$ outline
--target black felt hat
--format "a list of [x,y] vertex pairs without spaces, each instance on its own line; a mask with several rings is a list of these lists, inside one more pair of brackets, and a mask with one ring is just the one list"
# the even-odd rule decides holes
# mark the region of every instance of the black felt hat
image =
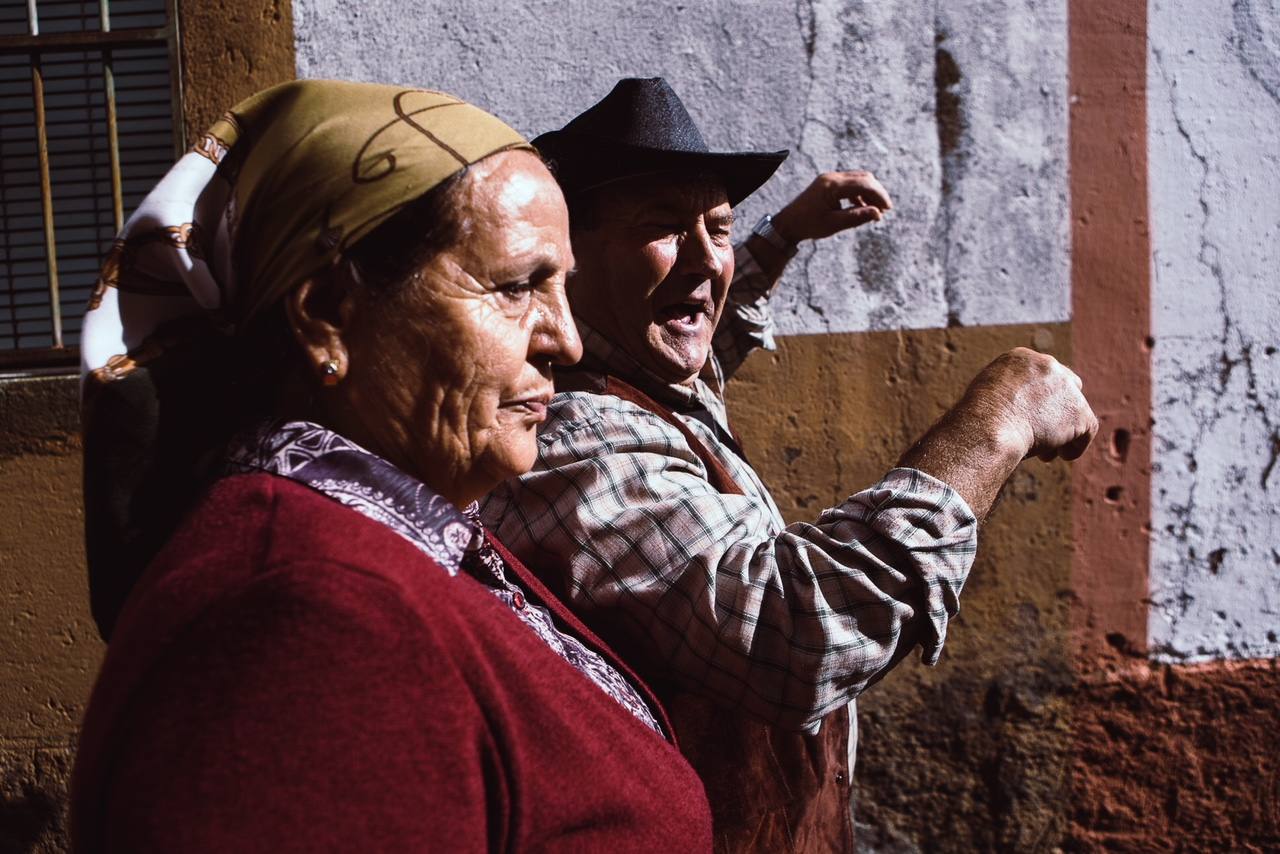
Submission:
[[678,96],[662,78],[629,78],[621,80],[607,96],[560,129],[543,134],[532,141],[544,157],[554,163],[557,178],[567,196],[621,179],[658,172],[686,169],[711,172],[722,178],[730,204],[735,206],[766,182],[790,152],[711,152]]

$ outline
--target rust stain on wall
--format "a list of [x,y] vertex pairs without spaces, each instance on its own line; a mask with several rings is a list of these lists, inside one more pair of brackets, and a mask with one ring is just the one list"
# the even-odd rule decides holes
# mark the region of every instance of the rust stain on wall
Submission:
[[1193,666],[1154,666],[1138,663],[1105,678],[1081,685],[1075,697],[1074,721],[1076,744],[1072,762],[1073,776],[1069,841],[1073,850],[1131,852],[1188,850],[1272,852],[1280,848],[1280,667],[1275,660]]

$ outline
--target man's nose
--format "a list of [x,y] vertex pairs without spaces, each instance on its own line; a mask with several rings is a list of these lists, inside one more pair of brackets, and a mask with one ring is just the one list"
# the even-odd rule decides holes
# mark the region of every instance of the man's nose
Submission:
[[720,277],[724,269],[724,261],[712,237],[704,225],[700,223],[685,234],[681,242],[677,261],[679,272],[696,275],[703,278],[715,279]]

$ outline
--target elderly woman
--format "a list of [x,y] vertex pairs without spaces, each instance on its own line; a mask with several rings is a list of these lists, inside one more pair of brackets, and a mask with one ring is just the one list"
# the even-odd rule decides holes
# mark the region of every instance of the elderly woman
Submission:
[[84,332],[87,519],[96,616],[111,642],[84,724],[73,784],[73,837],[79,851],[693,850],[710,848],[710,823],[701,785],[669,740],[669,726],[652,694],[480,526],[472,503],[501,480],[527,470],[535,458],[534,434],[551,393],[550,365],[575,361],[581,350],[563,293],[571,256],[564,203],[555,182],[526,142],[500,120],[446,95],[379,85],[301,80],[260,93],[232,110],[152,191],[115,245]]

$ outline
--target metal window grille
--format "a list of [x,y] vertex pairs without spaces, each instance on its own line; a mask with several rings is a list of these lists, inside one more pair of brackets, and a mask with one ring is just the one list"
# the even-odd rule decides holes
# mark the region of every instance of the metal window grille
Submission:
[[0,371],[73,364],[77,357],[81,320],[101,261],[127,216],[183,150],[177,52],[176,0],[0,0]]

